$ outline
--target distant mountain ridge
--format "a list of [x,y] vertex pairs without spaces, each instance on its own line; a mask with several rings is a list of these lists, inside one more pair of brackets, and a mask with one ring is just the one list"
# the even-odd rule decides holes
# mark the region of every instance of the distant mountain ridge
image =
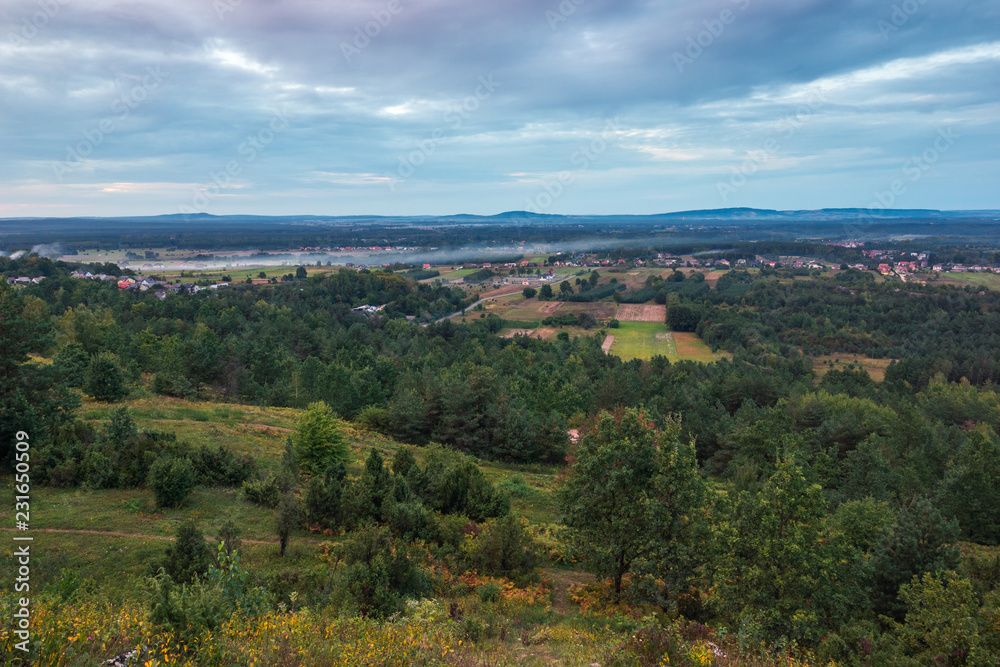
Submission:
[[628,214],[596,215],[581,214],[573,215],[535,213],[526,211],[507,211],[492,215],[462,214],[434,215],[289,215],[276,216],[260,215],[167,214],[151,216],[127,216],[107,217],[101,216],[0,218],[0,223],[29,220],[34,222],[103,221],[204,223],[272,222],[278,223],[287,222],[343,223],[373,221],[406,220],[430,220],[491,223],[536,221],[550,223],[607,220],[620,220],[633,222],[698,221],[818,221],[868,219],[896,220],[901,219],[1000,219],[1000,210],[873,209],[857,208],[829,208],[810,210],[785,210],[742,208],[693,210],[636,215]]

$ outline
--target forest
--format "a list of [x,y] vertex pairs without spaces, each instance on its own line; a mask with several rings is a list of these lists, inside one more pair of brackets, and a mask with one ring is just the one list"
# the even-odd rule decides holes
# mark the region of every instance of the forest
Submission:
[[[471,308],[462,318],[439,319],[472,306],[478,295],[418,268],[303,272],[283,282],[159,297],[69,275],[77,266],[32,255],[0,259],[4,276],[46,275],[38,285],[0,285],[0,461],[14,486],[20,433],[31,433],[31,482],[38,492],[97,503],[117,493],[148,492],[151,512],[170,512],[178,525],[171,546],[145,552],[126,601],[53,568],[35,580],[53,639],[31,645],[36,664],[87,664],[135,649],[145,659],[210,664],[389,664],[349,653],[367,637],[405,664],[503,664],[518,646],[533,660],[574,643],[587,654],[543,656],[575,664],[995,665],[1000,656],[1000,290],[882,279],[871,271],[730,270],[709,281],[702,272],[665,270],[634,289],[595,279],[567,301],[663,305],[670,331],[695,333],[719,355],[712,364],[655,356],[625,361],[601,349],[608,320],[579,335],[499,337],[504,318]],[[231,443],[172,432],[167,420],[142,417],[144,401],[293,415],[267,453],[254,455]],[[263,557],[240,539],[256,529],[230,520],[207,536],[191,508],[198,489],[216,489],[226,503],[265,518],[274,547]],[[116,602],[132,604],[146,630],[120,620],[114,645],[71,641],[74,621]],[[329,538],[307,565],[276,565],[317,534]],[[819,257],[819,244],[758,244],[755,252]],[[885,361],[883,380],[854,363],[822,368],[836,354]],[[12,625],[0,630],[0,650],[7,665],[20,658]],[[992,249],[945,244],[940,255],[997,257]],[[821,246],[824,259],[845,264],[862,256],[855,249]],[[579,577],[570,603],[557,594],[560,577]],[[333,651],[327,662],[297,657],[296,651]],[[361,305],[385,306],[376,316],[351,311]],[[543,492],[525,485],[534,474],[546,480]]]

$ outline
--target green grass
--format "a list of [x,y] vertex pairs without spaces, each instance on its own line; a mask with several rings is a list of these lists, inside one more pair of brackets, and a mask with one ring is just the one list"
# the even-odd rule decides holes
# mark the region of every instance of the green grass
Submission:
[[[984,287],[992,289],[1000,289],[1000,275],[991,273],[952,273],[940,273],[939,283],[952,284],[962,286],[968,285],[976,287]],[[927,277],[918,273],[915,278],[923,280]]]
[[618,329],[609,329],[608,333],[615,337],[610,352],[625,360],[636,359],[648,359],[655,355],[663,355],[674,359],[678,359],[677,348],[672,336],[668,336],[667,340],[657,341],[657,335],[669,334],[670,330],[665,324],[640,322],[621,322]]

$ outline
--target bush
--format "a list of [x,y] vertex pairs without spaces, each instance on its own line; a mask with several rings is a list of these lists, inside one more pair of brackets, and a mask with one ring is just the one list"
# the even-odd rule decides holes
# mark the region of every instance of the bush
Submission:
[[129,392],[125,384],[124,375],[117,357],[110,353],[102,353],[92,357],[84,378],[84,390],[98,401],[115,402],[124,398]]
[[338,572],[335,597],[341,597],[340,601],[355,608],[363,617],[384,618],[403,611],[405,598],[417,598],[428,589],[428,582],[424,572],[409,555],[404,544],[392,538],[386,528],[369,527],[355,534],[340,547],[338,555],[345,561],[346,568]]
[[361,409],[355,418],[355,422],[366,428],[380,432],[386,432],[390,428],[391,422],[391,416],[388,409],[380,406],[370,405]]
[[323,476],[315,476],[309,480],[305,497],[307,521],[308,525],[317,525],[324,528],[335,528],[340,521],[343,481],[346,475],[346,467],[341,463],[335,468],[330,468]]
[[406,477],[412,468],[417,464],[411,448],[407,447],[400,447],[395,452],[392,459],[391,466],[393,474],[399,476]]
[[164,456],[157,459],[150,468],[147,483],[154,493],[156,504],[161,507],[177,507],[181,505],[195,487],[196,481],[195,469],[190,459]]
[[165,573],[161,573],[150,579],[148,591],[147,616],[150,623],[174,635],[179,641],[189,645],[195,644],[203,630],[215,630],[231,615],[221,591],[216,587],[198,583],[191,585],[178,585]]
[[192,583],[207,572],[210,564],[210,550],[198,525],[193,519],[187,519],[179,525],[175,541],[167,547],[164,560],[160,567],[175,583]]
[[280,490],[278,482],[276,478],[272,477],[266,480],[258,480],[248,481],[244,483],[242,489],[247,500],[252,503],[271,508],[277,507],[280,497]]
[[90,448],[84,457],[82,463],[83,472],[82,477],[83,481],[90,489],[104,489],[113,488],[117,482],[117,474],[109,458],[96,448]]
[[530,537],[525,531],[520,520],[512,515],[507,516],[487,523],[482,533],[477,537],[468,539],[463,548],[472,567],[481,574],[510,578],[520,585],[536,581],[538,577],[536,569],[537,557],[533,548]]
[[428,458],[426,467],[415,476],[414,489],[425,502],[435,510],[444,513],[461,513],[476,521],[503,516],[509,512],[510,503],[508,497],[499,491],[488,481],[475,463],[458,454],[436,449]]
[[192,452],[191,457],[199,484],[207,486],[225,486],[230,487],[239,486],[251,479],[257,474],[258,467],[256,461],[248,455],[238,456],[231,450],[221,445],[214,447],[202,446]]

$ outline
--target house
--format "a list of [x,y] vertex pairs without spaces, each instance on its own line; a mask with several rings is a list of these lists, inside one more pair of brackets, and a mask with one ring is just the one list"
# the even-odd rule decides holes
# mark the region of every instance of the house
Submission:
[[118,289],[128,289],[132,288],[135,284],[135,280],[130,277],[125,277],[117,281]]
[[366,305],[359,306],[351,309],[351,312],[355,313],[364,314],[370,316],[382,310],[386,305],[374,306],[366,304]]
[[933,264],[932,270],[935,272],[942,272],[944,269],[943,265],[939,264],[935,264],[934,266]]
[[29,284],[31,283],[31,279],[27,277],[18,277],[14,280],[16,284]]
[[878,264],[878,271],[883,275],[888,275],[891,271],[891,267],[887,264]]
[[422,269],[427,270],[431,268],[431,266],[429,263],[425,263],[422,265]]
[[37,284],[41,283],[44,279],[45,281],[45,276],[38,276],[40,277],[33,278],[31,281],[32,283]]
[[161,300],[163,300],[166,298],[167,294],[166,290],[159,290],[154,293],[155,297]]

